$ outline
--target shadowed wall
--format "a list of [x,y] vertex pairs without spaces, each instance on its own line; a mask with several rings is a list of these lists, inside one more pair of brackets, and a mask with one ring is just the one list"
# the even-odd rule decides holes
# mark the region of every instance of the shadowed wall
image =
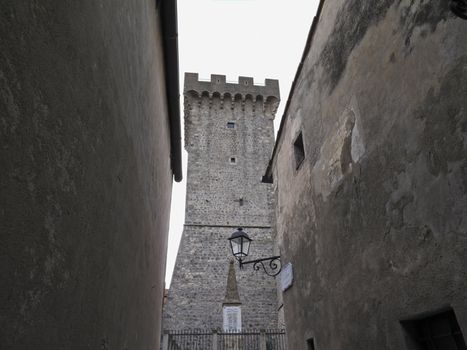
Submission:
[[158,347],[172,176],[170,160],[170,143],[160,18],[154,1],[13,1],[5,0],[0,6],[0,260],[1,287],[0,292],[0,349],[154,349]]

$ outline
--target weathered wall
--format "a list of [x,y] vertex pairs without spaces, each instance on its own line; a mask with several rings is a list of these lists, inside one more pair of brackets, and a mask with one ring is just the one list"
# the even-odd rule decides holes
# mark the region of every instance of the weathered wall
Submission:
[[[308,338],[314,337],[316,349],[406,349],[405,332],[398,321],[451,306],[465,335],[467,331],[467,235],[467,98],[467,22],[457,19],[448,11],[449,1],[391,1],[337,0],[325,2],[319,22],[289,106],[274,161],[277,192],[277,228],[282,246],[283,260],[294,264],[294,286],[284,293],[285,313],[290,349],[304,349]],[[293,143],[299,131],[303,132],[306,156],[304,163],[297,171],[294,166]]]
[[0,5],[0,200],[0,276],[0,349],[158,349],[172,173],[170,167],[170,146],[160,28],[154,1],[29,1],[5,0]]
[[[266,86],[254,86],[252,78],[240,78],[240,84],[225,83],[225,76],[212,75],[210,82],[198,81],[198,74],[185,74],[185,145],[188,155],[187,191],[185,225],[164,313],[164,329],[202,328],[222,328],[222,305],[225,296],[229,261],[232,257],[227,239],[239,227],[244,227],[253,240],[250,251],[252,259],[271,255],[273,251],[271,232],[272,196],[271,185],[260,183],[273,147],[273,119],[279,96],[278,82],[268,80]],[[277,322],[277,306],[274,279],[252,269],[251,265],[240,271],[236,264],[238,285],[242,306],[243,328],[274,328]],[[227,128],[227,122],[235,122],[235,128]],[[236,164],[230,162],[231,156],[236,158]]]

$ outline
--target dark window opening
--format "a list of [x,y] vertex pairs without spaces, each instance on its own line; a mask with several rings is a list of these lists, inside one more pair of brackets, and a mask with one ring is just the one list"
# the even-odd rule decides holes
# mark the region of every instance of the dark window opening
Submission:
[[431,316],[414,320],[405,321],[401,322],[409,336],[409,340],[414,350],[467,350],[467,347],[453,310],[449,310]]
[[243,206],[244,202],[244,199],[242,198],[237,199],[239,200],[234,200],[234,201],[239,203],[239,206]]
[[227,122],[227,128],[232,129],[236,128],[235,127],[235,122]]
[[297,137],[293,145],[294,154],[295,162],[295,169],[298,169],[302,163],[305,158],[305,153],[302,134],[300,131],[300,133]]
[[231,157],[230,159],[230,163],[236,163],[236,158],[235,157]]
[[314,340],[315,339],[311,338],[307,340],[307,350],[315,350]]

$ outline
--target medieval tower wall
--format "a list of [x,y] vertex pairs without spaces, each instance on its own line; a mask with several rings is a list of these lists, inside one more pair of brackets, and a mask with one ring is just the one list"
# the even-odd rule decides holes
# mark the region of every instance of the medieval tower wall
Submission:
[[[227,83],[223,75],[212,75],[210,81],[199,81],[198,74],[186,73],[185,78],[185,147],[188,153],[188,168],[185,224],[164,315],[164,329],[199,328],[222,328],[222,305],[225,295],[229,262],[232,257],[227,239],[237,227],[243,227],[253,240],[249,258],[253,259],[273,255],[273,243],[271,233],[272,211],[272,186],[260,182],[266,168],[274,143],[273,121],[279,100],[278,80],[266,80],[264,86],[255,85],[252,78],[240,77],[238,83]],[[259,271],[255,272],[250,266],[240,271],[236,265],[236,271],[242,308],[242,328],[271,328],[277,326],[277,299],[274,279]]]

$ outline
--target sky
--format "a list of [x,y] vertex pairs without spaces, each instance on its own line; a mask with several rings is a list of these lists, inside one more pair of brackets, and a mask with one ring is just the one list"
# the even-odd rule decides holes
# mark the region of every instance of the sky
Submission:
[[[279,80],[281,101],[275,120],[275,128],[277,132],[289,91],[300,61],[310,27],[318,5],[319,0],[178,0],[178,24],[180,88],[182,94],[184,73],[188,72],[199,73],[199,79],[210,79],[210,74],[219,74],[226,75],[228,81],[238,81],[238,76],[254,77],[255,83],[263,84],[266,78]],[[187,158],[187,154],[183,150],[183,182],[174,183],[172,198],[166,276],[166,287],[169,287],[184,223]],[[181,107],[183,111],[183,96],[181,96]],[[183,124],[183,112],[181,118]]]

